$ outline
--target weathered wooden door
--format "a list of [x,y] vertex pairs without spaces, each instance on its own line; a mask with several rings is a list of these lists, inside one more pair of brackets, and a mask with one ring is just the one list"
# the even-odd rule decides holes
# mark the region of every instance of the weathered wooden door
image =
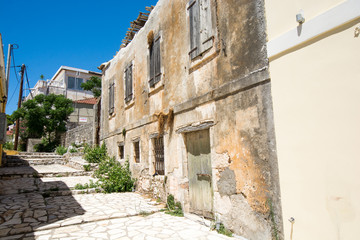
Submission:
[[213,195],[212,190],[212,185],[211,183],[212,179],[211,162],[210,145],[209,130],[203,130],[201,131],[191,132],[186,134],[186,142],[188,157],[188,164],[189,186],[190,207],[190,211],[194,213],[202,215],[208,217],[213,217],[212,212],[212,199]]

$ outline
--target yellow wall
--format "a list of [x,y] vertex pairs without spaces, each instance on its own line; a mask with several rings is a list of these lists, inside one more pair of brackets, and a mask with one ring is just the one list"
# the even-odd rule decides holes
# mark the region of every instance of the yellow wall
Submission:
[[268,20],[268,36],[269,40],[277,37],[291,28],[297,27],[296,16],[301,10],[303,10],[306,21],[310,20],[322,13],[345,1],[343,0],[281,0],[271,0],[266,3],[266,15]]
[[[2,100],[2,98],[5,94],[6,96],[6,84],[5,67],[4,56],[2,38],[0,33],[0,100]],[[6,103],[4,102],[0,104],[0,112],[4,114],[5,110]],[[2,163],[2,144],[0,144],[0,167]]]
[[[354,37],[354,30],[360,23],[359,19],[335,28],[314,41],[310,44],[304,45],[271,61],[270,68],[276,137],[279,166],[282,206],[284,222],[285,239],[290,239],[291,223],[287,220],[291,217],[295,218],[293,233],[293,240],[345,239],[350,240],[360,239],[360,159],[359,155],[360,117],[360,73],[359,69],[360,37]],[[304,2],[296,7],[314,9],[313,15],[327,10],[329,6],[339,1],[332,0],[322,1],[303,1],[276,1],[267,1],[267,15],[269,39],[288,30],[289,26],[280,19],[291,18],[294,23],[296,13],[294,7],[296,2]],[[284,7],[275,9],[275,5]]]

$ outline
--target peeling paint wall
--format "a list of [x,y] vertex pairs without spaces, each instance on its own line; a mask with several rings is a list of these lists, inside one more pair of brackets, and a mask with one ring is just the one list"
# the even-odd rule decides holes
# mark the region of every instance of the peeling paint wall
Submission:
[[[134,177],[139,178],[137,190],[148,192],[156,191],[156,196],[165,200],[167,194],[173,194],[183,205],[185,212],[190,212],[188,164],[186,136],[186,132],[207,129],[210,134],[211,166],[212,170],[211,181],[213,209],[213,217],[222,221],[227,228],[249,239],[273,239],[276,234],[282,240],[282,223],[279,185],[272,112],[271,89],[267,58],[263,0],[211,0],[212,29],[214,33],[213,46],[201,56],[193,60],[188,56],[190,51],[188,1],[182,0],[160,0],[152,12],[146,24],[127,47],[121,49],[103,70],[101,118],[101,140],[107,143],[110,154],[117,157],[119,161],[129,160]],[[161,80],[153,87],[149,87],[149,47],[147,43],[147,37],[150,31],[160,36],[161,62]],[[153,137],[159,133],[158,117],[160,113],[165,114],[164,134],[165,176],[155,176]],[[133,66],[133,99],[129,102],[125,103],[125,93],[124,70],[131,62]],[[115,86],[114,112],[109,116],[109,87],[113,82]],[[134,141],[140,141],[140,163],[134,161]],[[119,144],[124,144],[124,159],[119,158]],[[173,110],[174,116],[173,121],[167,121],[169,114]]]

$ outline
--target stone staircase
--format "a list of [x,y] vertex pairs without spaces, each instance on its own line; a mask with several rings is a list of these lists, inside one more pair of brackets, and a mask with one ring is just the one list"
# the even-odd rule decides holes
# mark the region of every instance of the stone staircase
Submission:
[[32,166],[37,165],[42,165],[61,164],[65,164],[65,162],[62,156],[52,153],[24,153],[20,152],[18,155],[14,155],[6,156],[4,163],[5,167],[27,166],[32,165]]
[[4,195],[13,194],[30,193],[34,192],[46,195],[47,196],[57,196],[77,194],[80,191],[75,190],[75,185],[79,183],[82,184],[89,183],[90,180],[95,180],[91,177],[92,171],[85,171],[83,167],[87,162],[80,158],[73,161],[68,161],[61,156],[53,153],[20,153],[17,155],[6,156],[4,159],[4,165],[0,169],[0,196]]

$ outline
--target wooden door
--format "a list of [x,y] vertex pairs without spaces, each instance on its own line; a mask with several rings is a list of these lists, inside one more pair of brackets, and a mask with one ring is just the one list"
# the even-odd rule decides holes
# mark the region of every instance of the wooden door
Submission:
[[213,196],[212,189],[212,175],[211,162],[210,145],[209,130],[203,130],[201,131],[191,132],[186,134],[186,142],[188,158],[189,189],[190,205],[190,212],[191,212],[212,218],[212,200]]

